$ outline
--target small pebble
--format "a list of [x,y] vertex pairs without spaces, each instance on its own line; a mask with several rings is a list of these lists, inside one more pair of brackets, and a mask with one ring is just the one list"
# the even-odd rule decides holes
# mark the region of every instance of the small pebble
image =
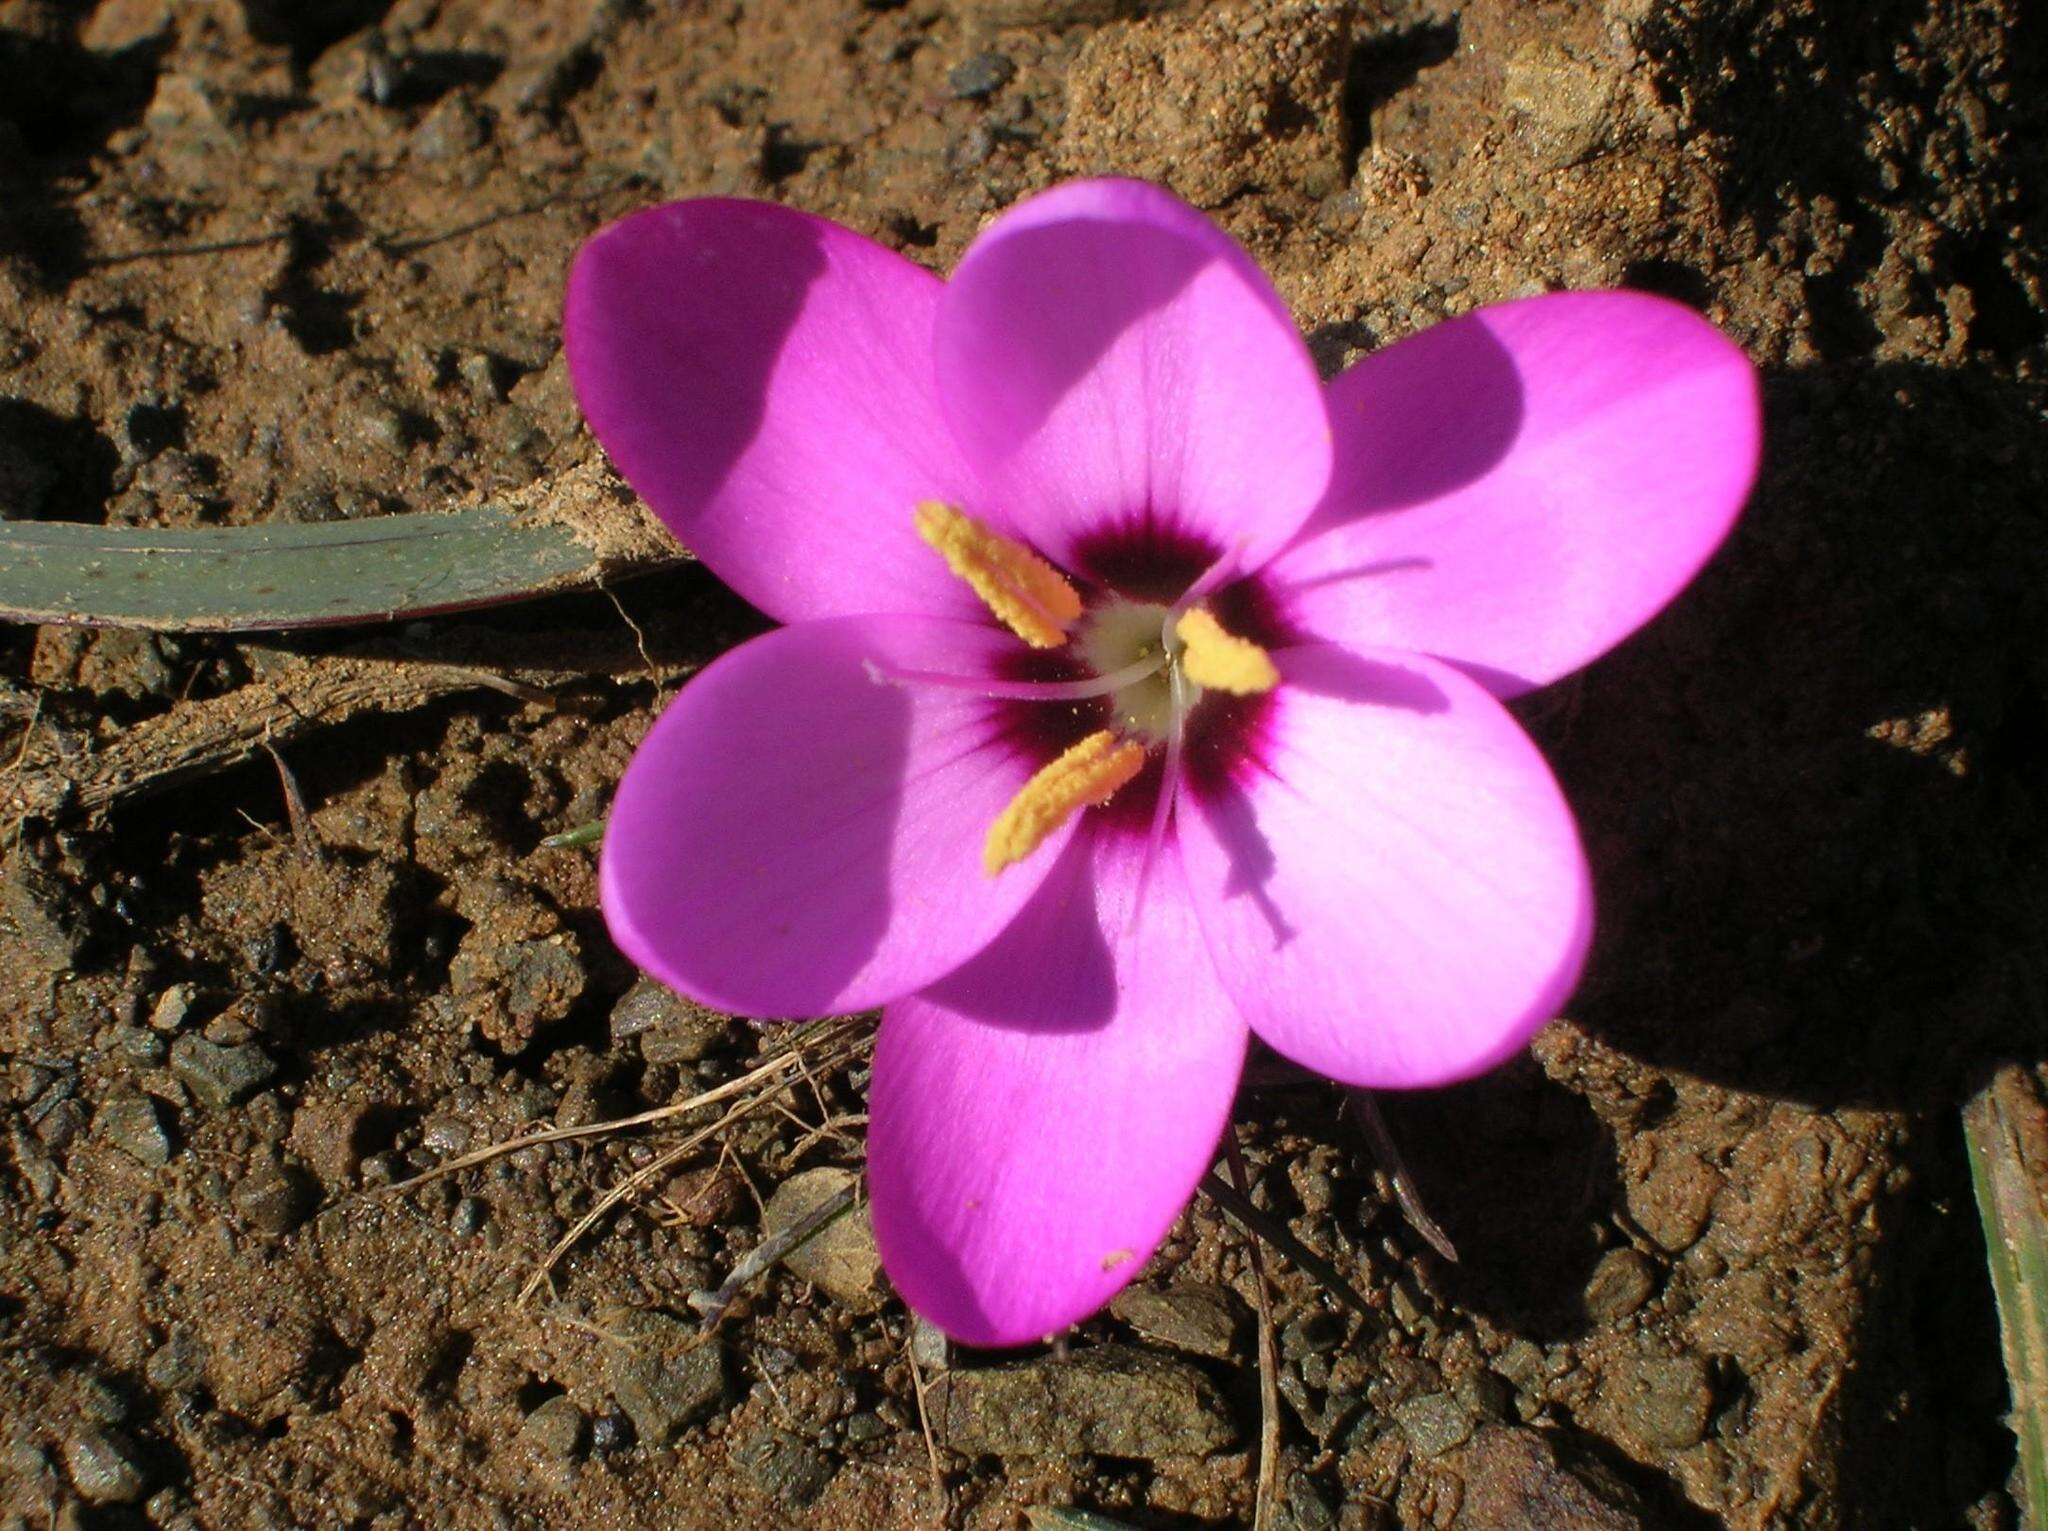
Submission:
[[183,1025],[191,1010],[195,998],[193,986],[181,983],[170,986],[158,998],[149,1017],[149,1025],[156,1030],[165,1032],[174,1031]]
[[456,1203],[450,1218],[450,1229],[456,1236],[465,1238],[472,1237],[482,1229],[488,1216],[488,1205],[478,1197],[465,1196]]
[[104,1138],[140,1163],[153,1168],[167,1164],[175,1148],[157,1102],[145,1095],[129,1092],[116,1095],[100,1108],[95,1129]]
[[1393,1410],[1394,1417],[1416,1454],[1426,1458],[1438,1456],[1462,1444],[1470,1438],[1476,1422],[1463,1403],[1451,1393],[1439,1392],[1424,1395],[1404,1401]]
[[134,1459],[133,1446],[116,1431],[85,1430],[69,1439],[64,1446],[65,1465],[75,1488],[86,1501],[96,1505],[133,1503],[141,1498],[149,1483]]
[[182,1035],[170,1048],[171,1069],[202,1106],[218,1112],[238,1104],[276,1077],[277,1065],[260,1047],[252,1043],[226,1047],[195,1034]]
[[613,1410],[597,1417],[591,1425],[591,1449],[595,1455],[607,1456],[629,1448],[634,1442],[633,1428],[629,1419],[621,1411]]
[[137,1027],[117,1027],[112,1038],[112,1049],[126,1062],[139,1068],[153,1068],[161,1065],[167,1056],[168,1045],[164,1037],[157,1032]]
[[983,52],[968,59],[950,71],[947,80],[950,91],[956,99],[979,100],[990,96],[1013,78],[1016,72],[1015,64],[1004,54],[993,52]]
[[1608,1251],[1595,1266],[1584,1292],[1584,1306],[1589,1317],[1600,1323],[1616,1322],[1633,1314],[1643,1306],[1655,1289],[1655,1271],[1647,1258],[1634,1248],[1623,1247]]
[[246,1176],[235,1185],[230,1197],[236,1209],[251,1227],[262,1233],[280,1237],[299,1225],[311,1209],[315,1198],[313,1187],[304,1173],[266,1157],[259,1160]]
[[559,1395],[544,1402],[527,1415],[521,1432],[543,1455],[555,1459],[572,1458],[583,1444],[586,1423],[583,1413],[567,1395]]

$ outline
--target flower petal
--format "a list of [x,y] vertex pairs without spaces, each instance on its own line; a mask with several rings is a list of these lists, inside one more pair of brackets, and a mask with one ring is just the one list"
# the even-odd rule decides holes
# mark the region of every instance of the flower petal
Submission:
[[880,1033],[870,1095],[869,1166],[875,1230],[886,1269],[911,1305],[963,1343],[992,1347],[1032,1342],[1080,1321],[1133,1278],[1171,1226],[1215,1156],[1242,1067],[1247,1031],[1210,970],[1172,846],[1163,849],[1135,928],[1125,934],[1143,844],[1091,825],[1075,837],[1032,904],[987,950],[939,985],[887,1007]]
[[567,285],[565,340],[572,383],[591,428],[629,484],[714,573],[762,610],[781,621],[882,611],[974,617],[979,606],[912,529],[913,509],[921,500],[966,498],[971,480],[935,403],[930,340],[941,282],[896,254],[834,223],[772,204],[706,198],[647,209],[600,231],[578,254]]
[[946,288],[935,333],[940,402],[969,459],[982,473],[990,502],[1017,532],[1070,571],[1091,574],[1091,542],[1148,531],[1237,555],[1238,568],[1254,569],[1295,534],[1326,488],[1331,458],[1328,419],[1314,368],[1286,308],[1256,264],[1220,229],[1166,191],[1136,181],[1071,182],[1010,209],[974,243]]
[[1329,642],[1410,649],[1457,661],[1504,697],[1547,683],[1594,659],[1652,617],[1684,587],[1724,538],[1752,485],[1760,453],[1757,373],[1739,349],[1689,308],[1629,291],[1556,294],[1490,307],[1409,338],[1353,366],[1329,387],[1339,461],[1328,499],[1296,543],[1265,572],[1299,628]]
[[988,826],[1043,760],[1016,740],[1006,705],[960,690],[890,685],[869,678],[867,663],[985,675],[1016,642],[990,628],[932,617],[864,617],[805,623],[767,633],[727,654],[690,682],[655,724],[620,782],[599,867],[603,910],[621,950],[664,983],[723,1010],[759,1016],[811,1015],[868,1008],[928,984],[978,951],[1017,913],[1057,856],[1059,841],[993,879],[982,870],[982,845]]
[[1541,756],[1511,716],[1478,683],[1449,665],[1407,654],[1308,646],[1276,655],[1284,679],[1234,761],[1219,766],[1193,749],[1178,825],[1191,894],[1220,978],[1254,1031],[1286,1056],[1346,1083],[1380,1088],[1437,1085],[1482,1071],[1516,1051],[1571,992],[1591,933],[1589,880],[1570,811]]

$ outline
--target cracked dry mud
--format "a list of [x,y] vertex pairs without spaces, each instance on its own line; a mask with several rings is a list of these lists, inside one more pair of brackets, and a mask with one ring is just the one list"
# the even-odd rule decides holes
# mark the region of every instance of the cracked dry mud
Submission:
[[[1701,307],[1765,370],[1769,441],[1764,481],[1732,543],[1678,606],[1615,655],[1521,707],[1582,814],[1604,916],[1587,982],[1526,1058],[1468,1087],[1384,1103],[1423,1194],[1465,1258],[1448,1266],[1403,1221],[1363,1139],[1326,1088],[1259,1078],[1241,1100],[1256,1197],[1366,1296],[1362,1318],[1278,1259],[1283,1526],[2014,1526],[2003,1381],[1956,1109],[1998,1059],[2041,1060],[2044,422],[2044,22],[2019,0],[1275,0],[1219,6],[1091,0],[218,0],[0,0],[0,514],[151,526],[358,518],[512,490],[592,460],[564,380],[556,313],[565,262],[601,221],[671,195],[767,195],[842,220],[944,271],[991,213],[1062,176],[1111,170],[1159,178],[1213,213],[1269,267],[1326,367],[1476,305],[1558,286],[1643,286]],[[714,1346],[701,1346],[690,1293],[716,1287],[757,1242],[775,1185],[861,1157],[857,1061],[728,1126],[572,1248],[531,1305],[515,1294],[567,1228],[674,1133],[537,1146],[406,1194],[364,1194],[541,1122],[573,1126],[669,1103],[754,1068],[766,1044],[750,1030],[638,986],[595,917],[590,851],[540,842],[595,817],[659,699],[757,621],[695,569],[618,590],[404,633],[409,654],[470,665],[630,649],[540,704],[471,689],[355,712],[282,745],[302,817],[268,756],[107,811],[0,826],[0,1526],[917,1526],[938,1516],[906,1318],[843,1239],[816,1287],[781,1269],[743,1293]],[[1244,1523],[1255,1493],[1258,1391],[1244,1240],[1205,1201],[1190,1211],[1137,1291],[1075,1337],[1070,1360],[959,1357],[923,1400],[957,1522],[1011,1528],[1030,1505],[1079,1504],[1143,1527]],[[0,767],[272,683],[357,638],[248,642],[0,629]]]

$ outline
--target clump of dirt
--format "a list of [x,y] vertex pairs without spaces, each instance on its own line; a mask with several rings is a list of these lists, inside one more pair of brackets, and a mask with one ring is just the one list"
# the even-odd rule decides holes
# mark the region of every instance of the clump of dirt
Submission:
[[[0,21],[0,515],[159,526],[364,517],[597,478],[559,354],[565,265],[600,222],[665,196],[769,196],[844,221],[943,272],[993,212],[1066,175],[1151,175],[1210,210],[1271,269],[1326,367],[1480,304],[1564,286],[1635,285],[1701,308],[1766,371],[1766,476],[1730,546],[1676,608],[1610,658],[1522,706],[1579,809],[1603,899],[1601,940],[1583,990],[1525,1059],[1467,1087],[1384,1103],[1423,1195],[1463,1256],[1450,1265],[1408,1223],[1358,1127],[1326,1087],[1259,1073],[1240,1104],[1257,1206],[1338,1267],[1364,1309],[1276,1255],[1281,1518],[1293,1527],[2014,1524],[2004,1386],[1956,1112],[1999,1060],[2041,1060],[2039,871],[2048,483],[2042,23],[2015,0],[1845,8],[1810,0],[1238,0],[1223,6],[1083,0],[820,0],[740,8],[612,0],[325,0],[317,5],[11,0]],[[1205,1200],[1190,1210],[1131,1300],[1081,1330],[1069,1359],[948,1356],[873,1292],[859,1237],[835,1244],[830,1290],[780,1267],[748,1286],[708,1341],[702,1303],[774,1230],[774,1189],[814,1169],[859,1166],[863,1064],[842,1050],[797,1070],[769,1035],[639,988],[598,920],[589,849],[544,841],[596,819],[652,712],[687,672],[758,623],[698,570],[616,591],[379,636],[264,643],[13,629],[0,634],[0,1084],[11,1106],[0,1167],[0,1444],[7,1524],[920,1524],[1015,1525],[1027,1507],[1073,1503],[1146,1526],[1248,1521],[1259,1476],[1254,1284],[1244,1236]],[[558,1137],[403,1190],[393,1185],[539,1127],[578,1128],[711,1092],[721,1099],[640,1132]],[[127,738],[197,749],[181,777],[88,800]],[[27,800],[4,784],[12,762],[76,762],[78,789]],[[610,1186],[636,1190],[518,1292]],[[262,703],[279,726],[199,734]]]

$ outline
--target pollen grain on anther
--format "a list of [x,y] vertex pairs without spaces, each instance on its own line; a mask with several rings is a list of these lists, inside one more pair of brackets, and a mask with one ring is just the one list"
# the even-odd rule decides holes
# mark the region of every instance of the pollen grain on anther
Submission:
[[1027,857],[1079,808],[1106,803],[1144,770],[1146,749],[1105,729],[1088,735],[1031,777],[991,825],[984,844],[984,868],[992,876]]
[[1202,687],[1241,696],[1259,695],[1274,689],[1280,676],[1271,656],[1255,642],[1230,634],[1205,607],[1195,607],[1180,615],[1175,631],[1182,645],[1181,665],[1188,679]]
[[944,558],[952,571],[969,584],[994,614],[1033,648],[1052,649],[1066,643],[1069,628],[1082,617],[1083,600],[1057,569],[1019,542],[1005,536],[957,508],[938,501],[926,501],[915,507],[915,526],[921,538]]

